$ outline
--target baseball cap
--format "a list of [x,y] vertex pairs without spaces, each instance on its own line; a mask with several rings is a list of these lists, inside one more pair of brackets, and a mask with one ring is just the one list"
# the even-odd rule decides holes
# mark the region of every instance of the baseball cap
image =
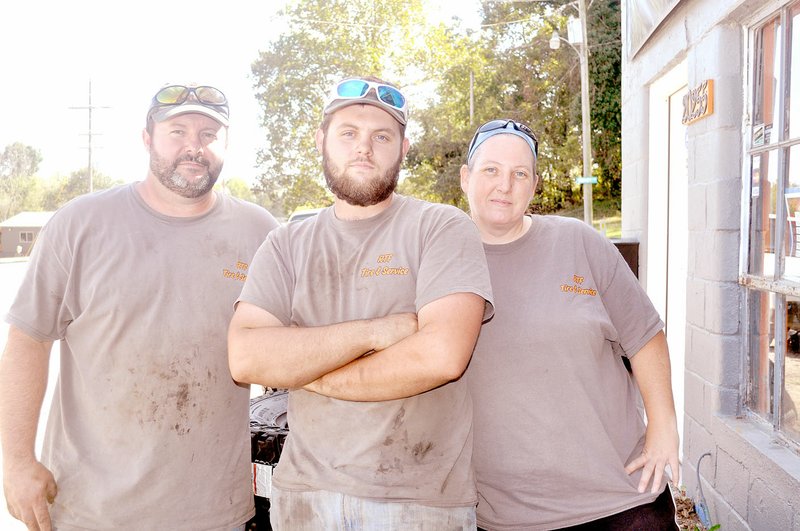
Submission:
[[180,85],[168,84],[161,88],[152,98],[147,117],[156,122],[160,122],[175,116],[188,113],[197,113],[205,115],[225,126],[229,125],[229,108],[227,99],[223,92],[214,87],[194,84]]

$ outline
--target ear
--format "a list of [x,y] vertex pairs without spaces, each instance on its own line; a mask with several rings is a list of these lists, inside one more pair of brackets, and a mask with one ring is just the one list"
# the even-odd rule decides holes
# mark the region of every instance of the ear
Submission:
[[142,132],[142,137],[144,146],[149,150],[151,146],[152,140],[151,136],[148,132],[147,129],[143,129]]
[[402,152],[402,156],[404,159],[406,155],[410,148],[410,142],[407,137],[406,139],[405,136],[403,140]]
[[316,130],[315,138],[315,142],[317,151],[321,155],[323,154],[324,136],[325,135],[321,128]]
[[469,182],[469,169],[467,165],[463,164],[460,169],[460,182],[462,191],[467,194]]

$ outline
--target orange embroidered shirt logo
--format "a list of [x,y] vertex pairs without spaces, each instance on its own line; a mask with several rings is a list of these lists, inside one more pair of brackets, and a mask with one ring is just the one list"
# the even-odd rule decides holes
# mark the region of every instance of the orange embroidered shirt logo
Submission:
[[239,261],[238,260],[233,270],[226,268],[223,269],[223,277],[238,280],[242,282],[246,281],[247,277],[247,272],[249,264]]
[[582,287],[585,277],[577,275],[573,275],[572,280],[574,284],[563,284],[559,287],[562,292],[573,293],[580,295],[587,295],[593,297],[597,295],[597,291],[595,289]]
[[398,275],[402,276],[409,274],[409,268],[404,266],[396,267],[385,265],[390,263],[394,257],[394,253],[385,253],[378,256],[376,260],[377,266],[375,267],[362,267],[359,273],[360,278],[365,278]]

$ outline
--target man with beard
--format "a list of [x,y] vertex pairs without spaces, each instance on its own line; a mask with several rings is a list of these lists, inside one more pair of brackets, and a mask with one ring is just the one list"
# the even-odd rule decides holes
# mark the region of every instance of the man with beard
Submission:
[[[252,256],[277,221],[262,208],[213,191],[226,152],[229,109],[224,93],[210,86],[170,85],[160,89],[151,102],[143,138],[150,155],[150,168],[143,181],[79,197],[59,209],[42,231],[36,243],[27,274],[7,318],[10,325],[8,342],[0,364],[0,417],[5,495],[10,513],[32,529],[240,529],[254,513],[250,469],[248,387],[235,384],[228,369],[225,332]],[[34,450],[38,419],[47,380],[51,345],[60,340],[60,371],[39,462]]]
[[407,121],[407,100],[397,88],[374,77],[348,78],[333,86],[315,142],[323,158],[324,175],[336,202],[313,218],[279,227],[258,250],[229,329],[229,358],[235,380],[290,389],[288,419],[290,430],[272,481],[271,522],[276,530],[359,529],[474,529],[476,496],[471,464],[472,406],[460,377],[468,363],[483,319],[492,315],[491,294],[484,254],[474,225],[463,212],[451,206],[428,203],[394,193],[402,160],[410,145],[404,134]]

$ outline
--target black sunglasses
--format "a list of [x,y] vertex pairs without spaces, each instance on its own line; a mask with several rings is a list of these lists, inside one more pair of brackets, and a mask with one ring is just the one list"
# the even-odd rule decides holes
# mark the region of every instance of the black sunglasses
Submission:
[[538,140],[531,128],[524,124],[513,120],[505,119],[499,119],[487,122],[479,127],[472,139],[469,145],[467,159],[469,160],[476,148],[476,144],[480,135],[486,133],[497,130],[505,129],[509,129],[509,125],[515,130],[524,134],[532,140],[534,148],[534,154],[538,160]]

